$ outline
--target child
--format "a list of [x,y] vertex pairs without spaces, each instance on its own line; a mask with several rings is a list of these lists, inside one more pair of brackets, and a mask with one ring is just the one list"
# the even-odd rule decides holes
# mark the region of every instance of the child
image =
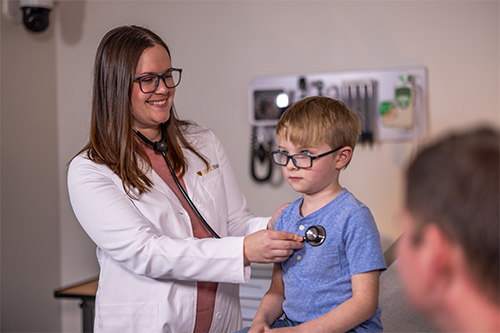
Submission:
[[378,307],[379,271],[387,268],[381,249],[379,233],[369,209],[339,184],[339,172],[349,164],[360,130],[360,119],[341,102],[327,97],[314,96],[300,100],[293,105],[282,115],[276,130],[278,150],[272,152],[274,163],[281,165],[284,177],[295,191],[302,193],[302,197],[285,208],[275,223],[275,230],[283,230],[303,235],[310,226],[321,226],[327,231],[323,244],[312,243],[297,251],[287,260],[274,266],[272,281],[269,290],[264,297],[248,332],[262,332],[270,328],[297,326],[295,330],[305,332],[340,331],[361,332],[383,331]]

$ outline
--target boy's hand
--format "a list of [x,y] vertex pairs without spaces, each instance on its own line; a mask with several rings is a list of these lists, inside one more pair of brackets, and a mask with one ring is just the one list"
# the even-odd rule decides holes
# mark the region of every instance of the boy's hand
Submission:
[[[302,331],[299,324],[299,326],[284,327],[271,329],[268,331],[266,332],[279,333],[301,333]],[[310,333],[308,332],[302,332],[305,333]]]
[[272,263],[281,262],[287,259],[297,249],[303,248],[304,244],[302,243],[303,237],[297,234],[282,231],[266,230],[260,230],[244,238],[244,262],[246,266],[252,262],[261,263]]
[[274,224],[277,218],[281,213],[283,209],[287,207],[290,203],[286,203],[280,207],[273,215],[269,221],[267,226],[267,230],[274,230]]
[[252,324],[248,332],[249,333],[261,333],[269,331],[270,329],[269,325],[268,325],[264,323],[258,323],[254,324],[252,321]]

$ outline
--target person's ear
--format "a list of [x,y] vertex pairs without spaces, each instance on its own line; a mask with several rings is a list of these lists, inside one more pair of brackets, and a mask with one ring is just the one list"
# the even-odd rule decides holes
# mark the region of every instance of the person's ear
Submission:
[[352,158],[353,150],[351,147],[347,146],[340,148],[338,155],[337,156],[336,168],[339,170],[346,166],[351,159]]
[[438,295],[442,296],[449,286],[452,281],[454,271],[453,246],[451,242],[448,238],[437,225],[431,223],[425,227],[422,232],[422,245],[421,243],[424,266],[423,269],[427,270],[426,274],[427,278],[428,287],[432,289]]

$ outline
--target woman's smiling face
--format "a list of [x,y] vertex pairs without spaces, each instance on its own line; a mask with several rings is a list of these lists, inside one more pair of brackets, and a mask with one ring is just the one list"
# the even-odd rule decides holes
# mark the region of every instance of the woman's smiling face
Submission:
[[[163,80],[160,80],[157,89],[151,93],[143,93],[140,88],[138,81],[134,81],[131,94],[131,100],[133,119],[133,127],[145,135],[152,140],[156,140],[159,135],[159,125],[169,120],[175,92],[175,88],[167,88]],[[172,68],[171,61],[166,49],[159,44],[144,50],[138,62],[134,76],[137,77],[148,74],[154,74],[161,75]]]

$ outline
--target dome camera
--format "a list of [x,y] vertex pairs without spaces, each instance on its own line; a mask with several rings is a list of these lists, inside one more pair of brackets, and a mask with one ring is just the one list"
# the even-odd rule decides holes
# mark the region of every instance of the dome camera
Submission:
[[31,31],[36,32],[43,32],[48,28],[49,24],[49,15],[53,6],[53,0],[20,0],[20,7],[22,11],[23,19],[23,23],[26,28]]

